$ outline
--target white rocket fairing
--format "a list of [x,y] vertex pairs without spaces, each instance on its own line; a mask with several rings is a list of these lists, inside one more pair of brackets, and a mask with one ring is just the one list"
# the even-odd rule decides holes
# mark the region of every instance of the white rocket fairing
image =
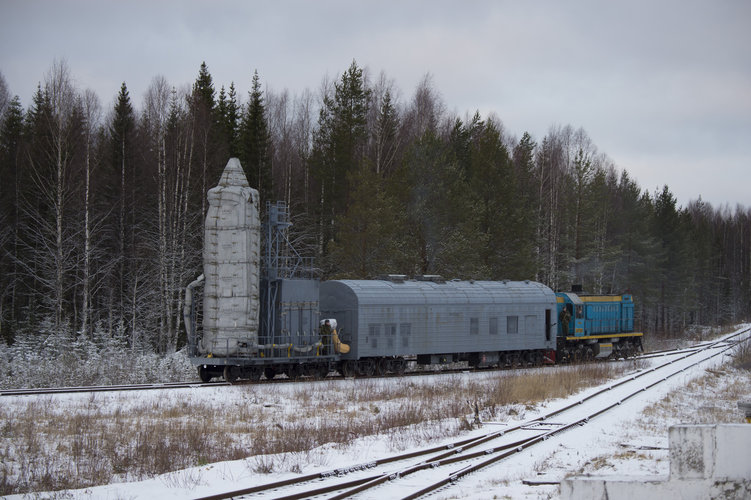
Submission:
[[203,318],[203,338],[198,349],[203,354],[218,356],[232,356],[256,347],[258,342],[259,306],[260,228],[258,191],[250,187],[239,160],[231,157],[224,170],[218,185],[208,191],[209,210],[206,217],[203,259],[205,280]]

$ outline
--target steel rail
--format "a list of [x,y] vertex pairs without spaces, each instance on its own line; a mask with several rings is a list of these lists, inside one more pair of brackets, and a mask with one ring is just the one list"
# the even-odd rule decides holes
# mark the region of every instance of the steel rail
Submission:
[[96,392],[133,391],[141,390],[170,389],[209,386],[217,386],[230,385],[225,382],[212,382],[207,384],[197,381],[192,382],[174,382],[147,384],[114,385],[106,386],[91,386],[69,387],[45,388],[5,389],[0,390],[0,396],[46,395],[51,394],[83,393]]

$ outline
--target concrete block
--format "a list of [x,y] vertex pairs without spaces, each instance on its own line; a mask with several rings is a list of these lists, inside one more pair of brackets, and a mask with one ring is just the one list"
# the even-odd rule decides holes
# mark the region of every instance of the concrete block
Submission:
[[584,476],[565,478],[560,485],[561,499],[630,500],[637,498],[649,498],[695,500],[712,499],[743,500],[751,498],[751,425],[737,424],[721,425],[684,425],[674,426],[669,429],[670,457],[670,477],[652,476],[631,477],[617,476]]
[[713,477],[717,479],[742,480],[751,480],[751,425],[745,424],[716,425],[716,433],[715,442],[716,450],[715,473]]
[[714,477],[715,425],[679,425],[670,427],[669,432],[670,479],[702,479]]

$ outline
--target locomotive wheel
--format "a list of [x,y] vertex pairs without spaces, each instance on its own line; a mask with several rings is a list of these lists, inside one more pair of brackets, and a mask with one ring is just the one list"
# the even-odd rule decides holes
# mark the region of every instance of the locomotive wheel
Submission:
[[205,383],[208,383],[213,377],[212,373],[209,371],[208,367],[204,366],[205,365],[202,365],[198,366],[198,375],[201,381]]
[[363,376],[370,377],[374,375],[376,367],[375,361],[371,359],[364,359],[359,362],[358,371]]
[[345,378],[349,378],[354,377],[357,373],[357,366],[355,361],[347,360],[342,363],[341,369],[341,373]]
[[384,376],[389,372],[391,368],[391,361],[385,358],[379,358],[376,363],[376,374],[379,376]]
[[239,377],[239,367],[227,365],[224,368],[223,374],[225,381],[231,384],[235,383]]
[[276,370],[272,367],[269,366],[264,368],[264,375],[267,380],[271,380],[275,377],[276,373]]
[[294,380],[300,378],[300,377],[303,373],[302,367],[300,365],[294,364],[293,365],[289,365],[285,370],[285,372],[289,378]]

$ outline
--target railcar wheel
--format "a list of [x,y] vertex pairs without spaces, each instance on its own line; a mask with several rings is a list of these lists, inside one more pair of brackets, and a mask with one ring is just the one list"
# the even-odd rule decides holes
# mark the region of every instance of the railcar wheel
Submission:
[[594,358],[594,353],[592,349],[590,348],[586,348],[586,349],[584,352],[584,360],[587,361],[592,361]]
[[322,363],[317,365],[316,364],[316,368],[315,372],[314,377],[318,379],[322,379],[326,378],[329,372],[329,367],[327,363]]
[[370,377],[374,375],[376,367],[376,362],[372,359],[364,359],[359,362],[358,370],[361,375],[366,377]]
[[239,376],[239,367],[228,365],[224,367],[223,376],[226,382],[233,384],[238,380]]
[[391,368],[391,361],[385,358],[379,358],[376,363],[376,374],[379,376],[384,376],[389,372]]
[[520,356],[521,362],[521,366],[524,367],[528,366],[531,362],[531,357],[529,352],[522,352]]
[[264,368],[264,375],[267,380],[271,380],[275,377],[277,372],[276,372],[275,368],[269,366]]
[[354,377],[357,373],[357,366],[355,361],[347,360],[342,363],[341,369],[341,373],[345,378],[349,378]]
[[400,376],[404,374],[406,369],[406,361],[405,359],[400,357],[400,358],[395,359],[392,364],[392,368],[393,372]]
[[516,353],[512,354],[512,367],[516,368],[520,367],[522,363],[520,354],[519,353]]
[[208,367],[204,366],[205,365],[202,365],[198,366],[198,375],[200,379],[203,383],[208,383],[213,377],[212,373],[209,371]]
[[532,365],[537,366],[541,366],[543,363],[543,355],[540,351],[536,351],[531,354]]
[[253,366],[246,369],[246,375],[248,379],[254,382],[260,381],[263,374],[263,370],[261,367]]

